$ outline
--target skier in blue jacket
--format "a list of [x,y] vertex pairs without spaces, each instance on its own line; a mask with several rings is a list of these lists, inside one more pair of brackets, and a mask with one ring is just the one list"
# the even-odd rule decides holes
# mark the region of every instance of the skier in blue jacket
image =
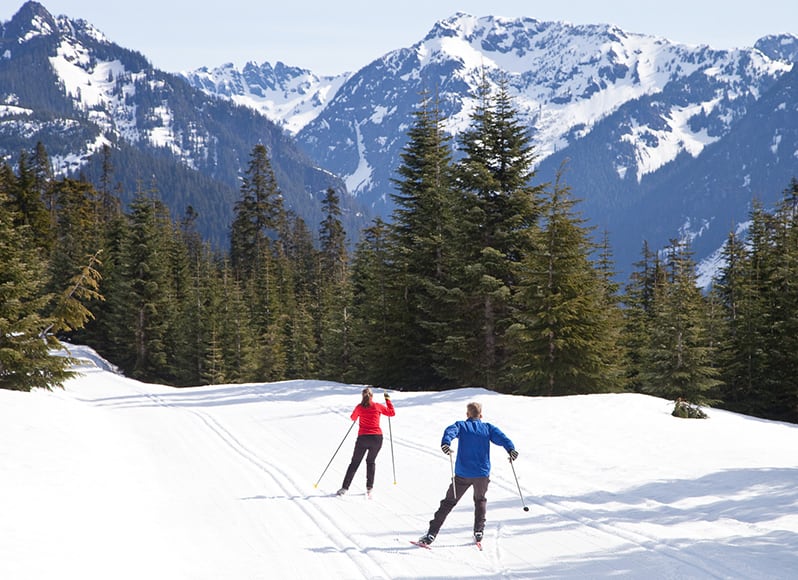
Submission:
[[429,524],[428,532],[419,539],[419,543],[427,545],[433,542],[448,515],[468,489],[473,486],[474,512],[474,540],[480,543],[484,532],[487,504],[486,495],[491,467],[490,460],[490,443],[501,446],[508,452],[510,461],[514,461],[518,456],[513,443],[499,428],[482,420],[482,409],[480,403],[470,402],[467,406],[467,420],[456,422],[445,429],[441,441],[441,448],[444,454],[451,455],[450,445],[454,439],[459,439],[455,465],[455,474],[445,496]]

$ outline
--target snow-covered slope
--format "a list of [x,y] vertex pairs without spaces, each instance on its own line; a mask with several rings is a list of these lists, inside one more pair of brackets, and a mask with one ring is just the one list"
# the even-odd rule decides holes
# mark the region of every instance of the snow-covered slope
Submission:
[[[175,216],[184,215],[189,204],[198,215],[197,230],[216,247],[226,246],[234,203],[239,193],[240,179],[254,146],[260,143],[269,148],[272,164],[287,206],[311,225],[321,221],[320,195],[330,187],[343,190],[342,181],[319,166],[298,149],[296,142],[277,124],[249,109],[207,94],[191,86],[184,78],[156,69],[142,54],[115,44],[85,20],[51,15],[41,3],[29,1],[8,22],[0,23],[0,158],[15,162],[22,151],[30,152],[39,141],[45,147],[56,175],[80,176],[100,186],[103,147],[109,145],[112,184],[126,205],[143,186],[156,188]],[[347,229],[356,229],[360,224],[359,209],[349,196],[343,202]]]
[[[175,580],[362,578],[718,578],[783,579],[798,567],[798,493],[796,489],[798,426],[765,421],[709,409],[709,420],[686,420],[670,417],[671,402],[635,394],[524,398],[471,389],[442,392],[393,392],[397,416],[381,421],[386,441],[378,460],[374,500],[364,498],[365,465],[361,467],[348,496],[335,497],[355,441],[348,415],[359,400],[360,387],[320,381],[294,381],[181,389],[139,383],[109,372],[91,351],[72,346],[72,353],[85,361],[81,376],[68,382],[64,391],[23,393],[0,391],[0,537],[0,577],[18,580],[169,578]],[[482,401],[485,420],[502,427],[520,451],[514,474],[501,449],[494,448],[484,552],[470,545],[473,505],[468,494],[451,514],[430,552],[409,544],[424,531],[450,481],[450,463],[438,448],[443,427],[463,417],[469,400]]]
[[[158,183],[176,215],[182,215],[188,201],[199,212],[201,232],[215,243],[225,239],[242,168],[255,142],[268,145],[286,202],[310,224],[319,222],[318,196],[330,186],[354,194],[342,197],[349,236],[353,243],[370,215],[390,218],[395,173],[422,92],[434,97],[453,135],[465,128],[482,78],[494,85],[504,81],[528,127],[537,152],[538,182],[550,182],[568,159],[566,178],[589,225],[608,233],[621,278],[629,274],[644,241],[659,249],[678,236],[697,241],[697,260],[709,256],[724,241],[729,230],[747,219],[748,203],[755,197],[770,205],[798,172],[798,142],[790,128],[798,125],[793,65],[798,57],[798,38],[788,34],[765,36],[753,47],[728,50],[683,45],[605,25],[581,25],[459,13],[434,24],[427,36],[410,46],[399,48],[345,76],[325,77],[288,65],[250,62],[240,72],[230,65],[173,75],[153,68],[143,55],[117,46],[84,20],[51,16],[41,4],[27,1],[13,19],[0,27],[0,155],[10,158],[41,140],[59,172],[84,170],[91,155],[107,144],[137,155],[116,165],[131,196],[140,183],[139,165],[159,166]],[[200,173],[209,183],[188,187],[184,170]],[[759,103],[778,97],[785,107],[767,110]],[[768,127],[768,135],[758,134],[758,127]],[[174,167],[159,168],[164,159]]]
[[260,63],[248,62],[240,72],[230,63],[211,69],[205,67],[182,74],[190,83],[210,94],[227,98],[239,104],[256,110],[294,134],[316,117],[351,75],[350,73],[329,77],[320,77],[308,70],[287,66],[279,61],[273,68],[269,62]]
[[[644,240],[657,249],[678,237],[701,241],[698,259],[708,256],[722,243],[731,227],[747,218],[748,203],[754,196],[771,203],[798,171],[796,163],[774,166],[763,152],[748,151],[748,166],[700,162],[708,147],[724,148],[724,141],[792,68],[798,54],[798,38],[792,35],[763,36],[754,47],[725,50],[679,44],[660,38],[625,31],[613,25],[576,25],[525,18],[477,17],[461,13],[436,23],[426,37],[411,46],[392,51],[340,81],[336,92],[328,81],[324,99],[301,99],[301,108],[294,107],[299,95],[291,86],[317,87],[319,81],[308,71],[279,67],[249,65],[241,72],[226,68],[195,73],[188,80],[207,91],[248,104],[294,131],[302,147],[323,166],[344,178],[348,189],[378,214],[391,215],[394,178],[408,129],[423,92],[434,97],[452,135],[466,128],[482,78],[495,86],[504,80],[535,147],[539,181],[552,181],[565,160],[569,161],[566,179],[577,198],[585,200],[584,217],[599,231],[608,230],[621,273],[628,275]],[[733,158],[748,136],[735,134],[734,144],[725,148]],[[655,204],[655,221],[637,219]],[[780,134],[782,150],[798,144]],[[254,99],[252,85],[259,96],[262,85],[277,87]],[[722,208],[724,196],[736,199]],[[688,174],[694,183],[682,188]],[[203,82],[209,74],[215,82]]]
[[[349,76],[330,79],[323,86],[325,99],[303,100],[299,115],[295,106],[297,95],[315,95],[320,82],[312,73],[282,66],[248,64],[240,73],[229,65],[212,71],[200,70],[186,76],[191,82],[209,92],[249,104],[295,131],[307,150],[326,167],[348,178],[352,193],[367,196],[384,191],[404,140],[393,131],[406,129],[422,90],[438,93],[450,132],[456,134],[466,126],[484,70],[491,84],[505,78],[521,115],[529,124],[539,158],[543,159],[590,132],[595,124],[625,105],[656,94],[662,97],[646,104],[625,127],[621,127],[610,147],[632,146],[632,154],[618,158],[614,168],[621,180],[630,175],[638,181],[685,153],[697,157],[705,146],[720,139],[768,85],[793,66],[795,37],[785,36],[762,39],[761,49],[715,50],[707,46],[684,46],[660,38],[627,32],[613,25],[574,25],[562,22],[544,22],[529,18],[476,17],[461,13],[436,23],[425,38],[411,47],[396,49]],[[350,179],[366,165],[370,174]]]

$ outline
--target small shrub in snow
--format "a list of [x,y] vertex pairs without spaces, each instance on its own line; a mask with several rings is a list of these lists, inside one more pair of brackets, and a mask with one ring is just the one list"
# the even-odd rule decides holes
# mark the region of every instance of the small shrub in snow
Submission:
[[693,405],[687,401],[681,398],[677,398],[672,414],[673,416],[681,418],[695,418],[702,419],[709,418],[707,414],[697,406]]

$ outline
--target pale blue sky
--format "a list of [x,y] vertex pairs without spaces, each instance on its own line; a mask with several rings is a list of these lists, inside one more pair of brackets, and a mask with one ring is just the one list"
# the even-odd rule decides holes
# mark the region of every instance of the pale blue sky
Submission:
[[[798,35],[798,0],[661,0],[654,2],[635,0],[396,0],[388,2],[377,0],[272,1],[232,0],[130,0],[118,3],[107,0],[39,0],[52,14],[86,19],[119,45],[142,52],[156,67],[173,72],[231,62],[240,67],[247,61],[280,61],[325,75],[355,70],[391,50],[412,45],[423,38],[435,22],[461,11],[477,16],[488,15],[569,21],[576,24],[613,23],[630,32],[654,35],[689,44],[708,44],[717,48],[748,47],[763,35],[787,32]],[[25,0],[6,0],[0,10],[0,20],[8,21]]]

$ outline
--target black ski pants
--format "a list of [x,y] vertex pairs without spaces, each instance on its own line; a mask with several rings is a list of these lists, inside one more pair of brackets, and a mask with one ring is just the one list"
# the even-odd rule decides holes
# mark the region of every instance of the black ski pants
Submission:
[[357,438],[351,461],[345,475],[342,486],[344,489],[348,489],[365,455],[366,458],[366,485],[367,489],[371,489],[374,483],[376,468],[376,458],[383,444],[383,435],[359,435]]

